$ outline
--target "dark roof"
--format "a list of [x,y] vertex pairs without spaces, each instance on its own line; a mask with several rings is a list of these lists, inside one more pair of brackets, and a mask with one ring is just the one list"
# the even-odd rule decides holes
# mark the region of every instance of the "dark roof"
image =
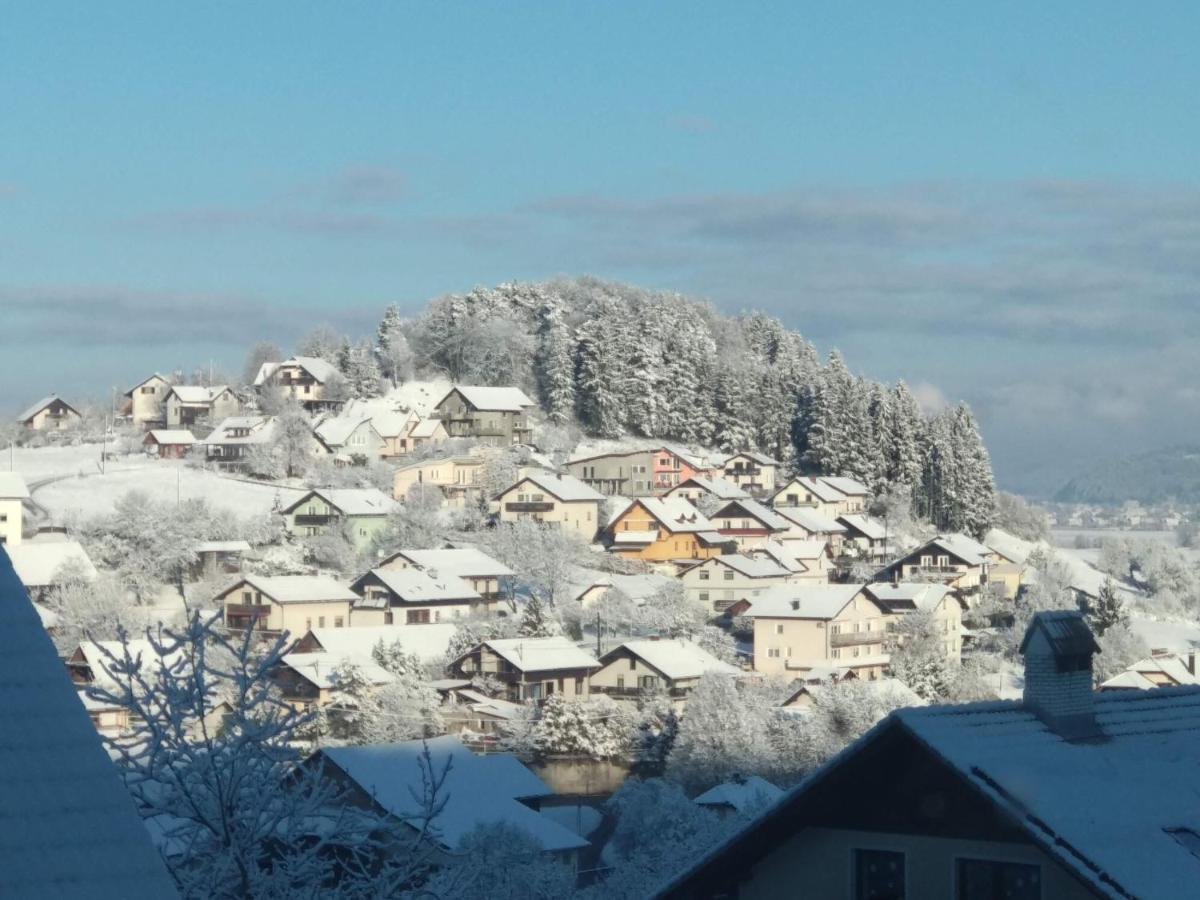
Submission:
[[1020,652],[1024,653],[1034,632],[1039,629],[1044,632],[1056,656],[1075,656],[1100,652],[1100,648],[1080,612],[1076,610],[1053,610],[1039,612],[1031,619],[1020,646]]

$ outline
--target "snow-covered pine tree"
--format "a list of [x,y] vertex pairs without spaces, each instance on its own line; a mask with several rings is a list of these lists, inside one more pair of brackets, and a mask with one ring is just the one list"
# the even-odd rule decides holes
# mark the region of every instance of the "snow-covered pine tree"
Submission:
[[551,422],[557,425],[565,425],[572,421],[575,415],[576,397],[574,351],[572,337],[564,321],[561,305],[548,297],[539,311],[539,341],[536,371],[542,404]]
[[958,515],[954,527],[981,539],[991,525],[995,504],[995,485],[989,457],[972,413],[966,404],[960,404],[954,411],[951,426],[951,433],[958,479]]
[[884,452],[887,482],[908,486],[914,492],[920,487],[922,470],[921,455],[921,437],[924,430],[924,418],[916,400],[909,391],[904,381],[899,381],[893,389],[890,397],[884,432]]

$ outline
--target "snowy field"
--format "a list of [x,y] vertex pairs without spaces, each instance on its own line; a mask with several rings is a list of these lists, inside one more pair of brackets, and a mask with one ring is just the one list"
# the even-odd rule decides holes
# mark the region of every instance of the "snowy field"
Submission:
[[[102,445],[95,443],[75,446],[54,446],[38,448],[6,448],[0,452],[0,468],[6,470],[10,468],[23,476],[28,484],[49,477],[85,473],[97,473],[99,469]],[[140,454],[109,459],[107,466],[109,470],[145,466],[146,458]]]
[[159,502],[204,498],[215,507],[229,508],[240,516],[264,515],[300,495],[299,489],[248,483],[171,461],[151,459],[110,468],[105,475],[91,474],[50,483],[36,492],[35,500],[48,510],[54,519],[61,521],[106,514],[112,511],[117,500],[127,492],[135,490],[144,492]]
[[1200,647],[1200,624],[1184,621],[1161,621],[1133,614],[1130,620],[1131,629],[1137,634],[1153,649],[1162,649],[1174,652],[1179,652]]
[[1177,546],[1177,536],[1175,531],[1119,529],[1105,529],[1057,528],[1050,531],[1050,542],[1057,547],[1074,548],[1077,539],[1081,536],[1090,543],[1101,542],[1106,539],[1123,538],[1145,541],[1158,541],[1173,546]]

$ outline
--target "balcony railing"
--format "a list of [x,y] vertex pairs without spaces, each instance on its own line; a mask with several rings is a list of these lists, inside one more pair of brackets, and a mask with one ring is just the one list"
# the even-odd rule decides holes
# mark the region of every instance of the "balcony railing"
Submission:
[[692,692],[690,688],[673,687],[666,689],[661,685],[655,688],[643,688],[636,686],[612,687],[592,684],[589,689],[591,693],[604,694],[611,697],[636,698],[646,693],[664,692],[669,696],[675,698],[685,697]]
[[505,507],[506,511],[517,513],[543,513],[553,511],[554,507],[553,503],[549,502],[506,502]]
[[958,575],[965,574],[965,569],[953,566],[911,566],[908,571],[910,575],[919,576],[939,576]]
[[252,605],[230,604],[225,607],[226,616],[261,618],[269,616],[271,608],[269,605]]
[[830,634],[830,646],[839,647],[883,643],[886,639],[887,633],[883,631],[859,631],[834,634]]
[[330,524],[334,517],[328,514],[296,514],[294,518],[296,526],[322,526]]

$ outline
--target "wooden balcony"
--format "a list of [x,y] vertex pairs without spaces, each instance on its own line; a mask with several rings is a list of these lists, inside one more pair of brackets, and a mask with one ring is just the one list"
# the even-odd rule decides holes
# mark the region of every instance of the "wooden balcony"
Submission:
[[830,647],[841,647],[883,643],[886,639],[887,633],[883,631],[859,631],[834,634],[830,635]]
[[335,517],[328,514],[296,514],[294,517],[294,522],[296,526],[325,526],[330,524]]
[[555,505],[550,502],[506,502],[505,507],[505,511],[516,513],[544,513],[553,511]]

